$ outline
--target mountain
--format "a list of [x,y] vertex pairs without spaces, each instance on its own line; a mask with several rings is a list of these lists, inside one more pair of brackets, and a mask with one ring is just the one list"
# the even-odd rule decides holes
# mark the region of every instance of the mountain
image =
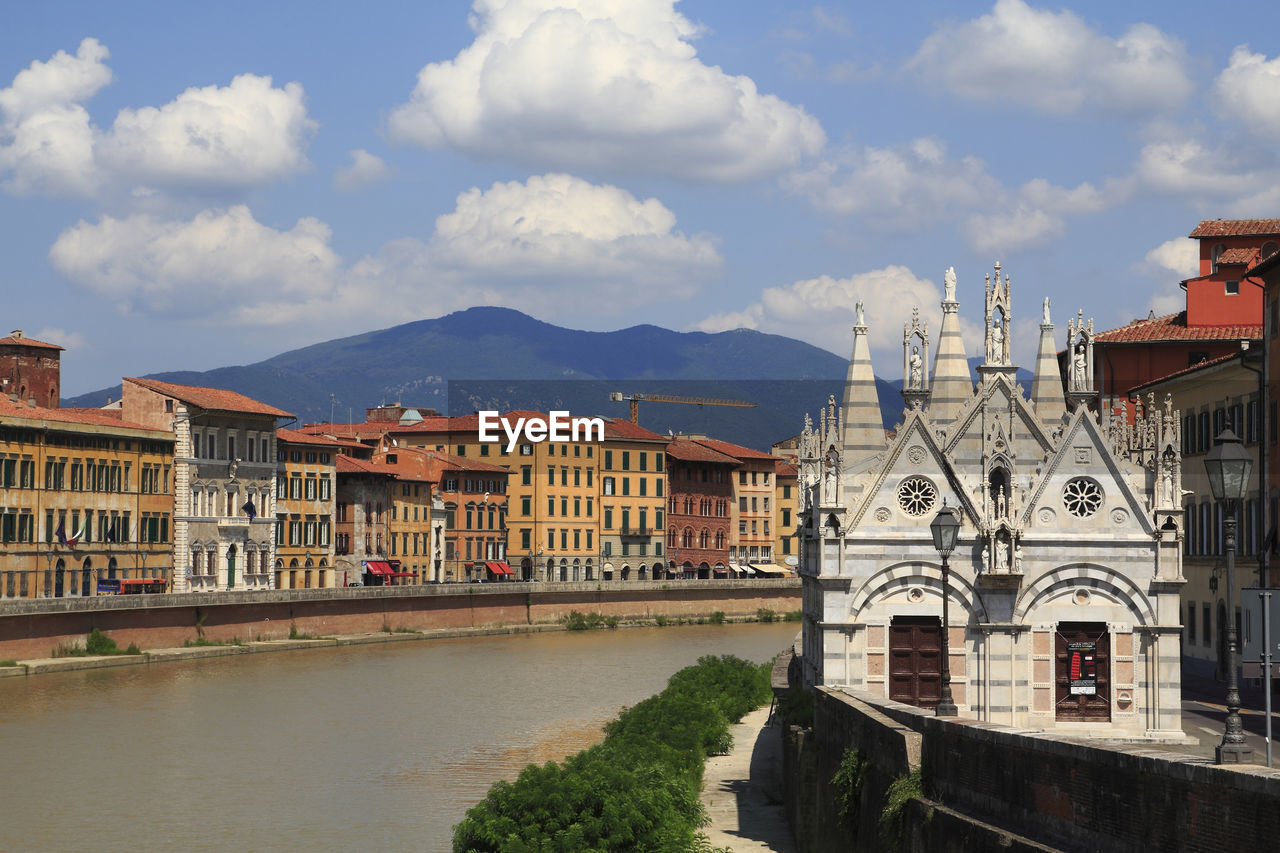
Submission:
[[[251,365],[149,374],[150,379],[231,389],[295,413],[300,422],[363,420],[365,408],[396,402],[462,415],[480,408],[566,409],[574,414],[628,416],[628,404],[608,401],[609,392],[661,394],[750,400],[756,408],[734,408],[641,402],[639,423],[656,431],[702,432],[761,449],[800,431],[805,411],[816,415],[829,395],[840,398],[847,360],[799,340],[743,329],[718,333],[678,332],[645,324],[606,333],[561,328],[505,307],[476,307],[444,316],[310,345]],[[885,425],[900,422],[903,404],[897,383],[877,379]],[[63,406],[97,407],[120,395],[119,385],[64,400]]]

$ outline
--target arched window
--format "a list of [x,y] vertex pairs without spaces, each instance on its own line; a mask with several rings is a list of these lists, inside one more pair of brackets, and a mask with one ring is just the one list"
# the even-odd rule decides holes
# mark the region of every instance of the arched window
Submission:
[[683,532],[682,541],[682,547],[688,548],[692,547],[694,534],[692,528],[686,527]]
[[699,547],[703,549],[707,549],[709,542],[709,532],[705,527],[699,535]]
[[667,544],[669,548],[676,546],[677,533],[674,527],[669,528],[667,540]]

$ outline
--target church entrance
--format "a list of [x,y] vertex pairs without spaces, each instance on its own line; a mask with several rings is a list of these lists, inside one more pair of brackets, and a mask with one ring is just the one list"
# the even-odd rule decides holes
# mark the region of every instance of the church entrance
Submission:
[[1109,636],[1106,623],[1076,622],[1058,623],[1055,639],[1056,720],[1110,721],[1110,669]]
[[933,709],[940,699],[941,623],[938,617],[900,617],[894,617],[889,628],[889,696],[890,700]]

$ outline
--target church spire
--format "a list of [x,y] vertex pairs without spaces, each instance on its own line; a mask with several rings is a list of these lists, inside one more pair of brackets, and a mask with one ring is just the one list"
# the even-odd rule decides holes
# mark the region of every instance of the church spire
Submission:
[[1054,329],[1049,316],[1049,300],[1046,296],[1043,305],[1040,340],[1031,392],[1031,400],[1041,421],[1046,424],[1058,423],[1066,412],[1061,375],[1054,339]]
[[863,304],[860,300],[856,307],[856,319],[853,349],[847,372],[841,408],[842,442],[845,465],[882,451],[887,443],[869,350]]
[[956,295],[956,276],[953,266],[946,271],[944,278],[944,299],[941,304],[943,315],[933,371],[929,409],[931,419],[936,422],[944,422],[953,419],[960,406],[969,400],[973,393],[973,385],[960,328]]

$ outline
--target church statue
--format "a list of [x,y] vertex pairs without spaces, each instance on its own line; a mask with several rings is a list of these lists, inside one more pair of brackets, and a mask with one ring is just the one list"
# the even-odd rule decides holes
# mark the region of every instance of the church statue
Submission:
[[988,362],[995,364],[1003,363],[1003,346],[1004,334],[1002,321],[996,320],[992,326],[989,339],[988,356]]
[[998,572],[1007,572],[1009,567],[1008,564],[1008,549],[1006,544],[1001,541],[996,541],[996,563],[995,570]]
[[826,456],[823,486],[823,503],[830,504],[838,502],[836,494],[838,470],[838,458],[834,451]]
[[1045,297],[1043,302],[1042,313],[1042,325],[1051,325],[1050,314],[1050,301],[1049,297]]
[[914,346],[912,350],[910,361],[909,387],[913,389],[919,389],[923,387],[922,368],[922,361],[918,346]]
[[1014,572],[1020,574],[1022,573],[1023,559],[1023,553],[1020,544],[1014,546]]
[[944,276],[944,301],[953,303],[956,299],[956,275],[953,266],[948,268]]
[[1085,344],[1081,343],[1076,348],[1073,358],[1071,372],[1071,385],[1073,390],[1083,390],[1088,388],[1089,384],[1087,375],[1086,352]]
[[864,311],[864,304],[862,300],[856,302],[856,325],[861,326],[866,325]]
[[989,564],[990,554],[988,546],[984,545],[981,554],[982,566],[982,570],[985,571],[989,569]]

